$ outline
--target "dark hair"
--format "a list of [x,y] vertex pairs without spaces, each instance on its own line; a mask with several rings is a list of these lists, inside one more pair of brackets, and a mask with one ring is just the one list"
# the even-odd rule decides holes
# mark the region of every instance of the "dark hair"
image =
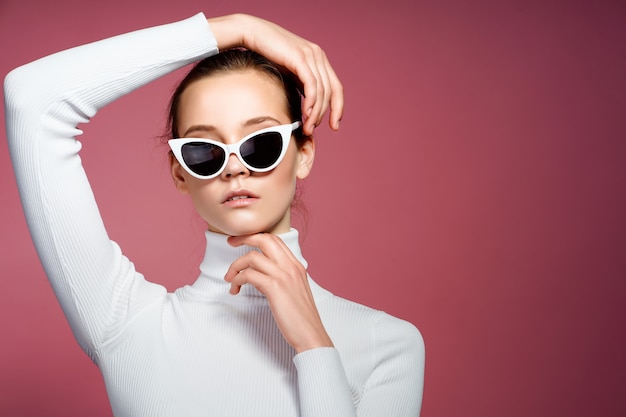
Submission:
[[[168,138],[174,138],[179,137],[178,126],[178,112],[181,95],[189,85],[196,81],[208,76],[253,70],[267,76],[283,88],[286,98],[290,122],[302,120],[301,102],[302,98],[302,89],[296,77],[289,71],[283,67],[276,64],[259,54],[249,50],[238,48],[224,51],[198,62],[178,85],[173,94],[170,101],[166,130]],[[302,127],[293,132],[298,148],[310,138],[303,134]]]

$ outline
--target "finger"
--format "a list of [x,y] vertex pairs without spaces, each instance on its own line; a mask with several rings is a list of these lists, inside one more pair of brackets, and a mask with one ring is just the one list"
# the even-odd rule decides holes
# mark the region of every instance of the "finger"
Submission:
[[315,76],[310,67],[306,66],[306,68],[293,73],[300,79],[303,86],[303,91],[304,99],[302,103],[302,111],[304,122],[303,129],[305,134],[310,135],[314,133],[308,120],[312,121],[311,117],[317,98],[317,84]]
[[303,273],[306,270],[302,264],[291,251],[279,236],[269,233],[259,233],[253,235],[233,237],[228,239],[230,244],[237,245],[245,245],[252,246],[261,250],[261,253],[267,257],[271,261],[279,265],[286,265],[290,264],[295,265],[298,269],[302,269]]
[[230,282],[231,286],[229,291],[231,295],[236,295],[240,292],[242,285],[249,284],[253,286],[262,293],[265,294],[265,284],[267,281],[267,275],[253,269],[246,269],[236,274]]
[[330,107],[331,111],[329,119],[330,126],[334,131],[339,129],[341,120],[343,116],[344,104],[344,96],[343,87],[332,67],[329,63],[328,65],[328,69],[331,94],[330,103]]
[[312,129],[320,125],[330,106],[329,124],[332,130],[338,130],[343,115],[344,103],[344,98],[343,87],[323,50],[318,47],[314,47],[313,51],[316,55],[313,65],[318,69],[314,73],[318,74],[317,83],[317,93],[315,106],[311,114],[312,121],[306,126]]
[[325,77],[327,80],[326,70],[324,64],[323,53],[317,45],[313,44],[306,51],[309,64],[315,77],[316,91],[315,102],[306,123],[311,131],[320,124],[324,114],[325,108],[327,108],[327,98],[328,90],[325,84]]
[[229,238],[229,243],[234,246],[238,246],[244,244],[260,249],[261,252],[252,252],[240,258],[232,263],[224,279],[230,278],[236,273],[246,268],[253,268],[270,276],[275,277],[281,276],[285,271],[289,275],[294,276],[298,276],[304,279],[307,277],[306,268],[281,239],[277,236],[272,234],[265,233],[246,236],[233,237]]
[[236,246],[246,245],[258,248],[266,257],[275,262],[280,263],[286,252],[291,253],[291,252],[286,246],[280,237],[269,233],[258,233],[258,234],[229,237],[227,242],[232,246],[238,247]]
[[315,115],[314,124],[315,127],[319,126],[322,122],[323,119],[330,104],[330,86],[328,82],[328,77],[325,71],[320,71],[320,76],[318,84],[318,95],[316,103],[313,113]]
[[329,71],[330,65],[324,52],[321,48],[316,51],[318,56],[317,55],[317,59],[320,64],[319,72],[320,76],[320,80],[323,88],[322,105],[319,117],[317,124],[319,125],[325,115],[330,104],[330,99],[332,94],[330,78]]
[[308,47],[303,53],[305,56],[304,65],[308,68],[308,72],[312,76],[306,80],[302,79],[304,90],[303,112],[306,117],[304,121],[303,132],[308,135],[312,135],[314,130],[318,123],[320,111],[323,101],[324,89],[318,67],[315,62],[313,53]]
[[264,274],[271,275],[277,274],[276,267],[271,260],[261,253],[256,251],[253,251],[236,259],[229,267],[224,277],[225,281],[232,282],[237,278],[237,276],[247,270],[255,270]]

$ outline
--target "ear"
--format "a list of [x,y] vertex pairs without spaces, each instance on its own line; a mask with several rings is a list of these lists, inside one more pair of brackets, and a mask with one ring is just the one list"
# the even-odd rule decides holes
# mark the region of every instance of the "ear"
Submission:
[[298,150],[298,164],[296,168],[296,178],[301,180],[306,178],[312,170],[315,154],[315,143],[313,138],[311,136]]
[[183,173],[183,168],[173,154],[170,152],[169,156],[170,162],[170,170],[173,181],[175,186],[177,190],[183,194],[189,194],[188,184]]

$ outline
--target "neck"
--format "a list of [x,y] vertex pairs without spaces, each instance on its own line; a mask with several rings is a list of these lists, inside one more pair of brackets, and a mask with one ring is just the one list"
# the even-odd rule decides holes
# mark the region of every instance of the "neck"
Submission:
[[[231,247],[227,241],[228,236],[210,231],[205,232],[207,241],[204,259],[200,265],[200,276],[197,281],[193,284],[193,287],[200,290],[213,292],[218,291],[228,291],[231,285],[223,280],[224,277],[232,262],[238,258],[254,250],[260,249],[249,246]],[[302,255],[299,244],[299,235],[297,229],[291,229],[289,232],[278,235],[291,251],[296,258],[307,268],[307,263]],[[244,285],[241,290],[240,295],[249,296],[263,296],[252,285]]]

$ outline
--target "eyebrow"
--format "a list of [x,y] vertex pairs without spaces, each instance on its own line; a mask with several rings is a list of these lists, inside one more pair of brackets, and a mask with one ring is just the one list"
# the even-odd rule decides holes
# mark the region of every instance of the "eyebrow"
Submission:
[[[185,137],[191,133],[200,132],[205,133],[210,132],[214,132],[218,130],[215,126],[211,125],[193,125],[184,132],[183,137]],[[267,121],[275,121],[279,126],[282,122],[273,117],[269,116],[260,116],[248,120],[241,125],[245,127],[256,125],[263,123]]]

